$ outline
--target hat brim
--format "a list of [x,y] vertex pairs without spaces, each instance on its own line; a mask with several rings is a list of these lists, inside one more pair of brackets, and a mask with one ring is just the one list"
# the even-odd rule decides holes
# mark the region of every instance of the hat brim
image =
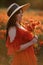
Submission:
[[27,3],[27,4],[20,6],[16,9],[15,9],[11,15],[10,16],[8,20],[10,20],[15,13],[20,9],[24,10],[23,11],[23,12],[29,8],[30,4],[31,3]]

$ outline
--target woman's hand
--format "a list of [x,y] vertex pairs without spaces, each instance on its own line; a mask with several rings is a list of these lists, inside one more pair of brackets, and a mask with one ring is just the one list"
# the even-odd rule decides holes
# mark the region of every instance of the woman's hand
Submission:
[[37,43],[38,39],[37,37],[34,37],[32,41],[33,43]]
[[38,36],[36,35],[35,36],[35,37],[38,41]]

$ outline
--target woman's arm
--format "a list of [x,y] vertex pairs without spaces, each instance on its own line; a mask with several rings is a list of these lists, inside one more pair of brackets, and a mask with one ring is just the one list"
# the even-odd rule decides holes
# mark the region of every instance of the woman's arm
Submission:
[[34,44],[38,41],[37,40],[35,36],[32,40],[32,41],[25,43],[27,44],[20,45],[20,49],[16,51],[18,52],[24,50],[33,44]]
[[[33,44],[37,42],[37,38],[36,37],[38,36],[36,36],[29,42],[28,42],[25,44],[20,45],[20,49],[15,52],[18,52],[24,50]],[[11,44],[14,39],[16,35],[16,28],[14,27],[9,30],[9,32],[10,42]],[[13,34],[12,35],[12,33],[13,33]]]

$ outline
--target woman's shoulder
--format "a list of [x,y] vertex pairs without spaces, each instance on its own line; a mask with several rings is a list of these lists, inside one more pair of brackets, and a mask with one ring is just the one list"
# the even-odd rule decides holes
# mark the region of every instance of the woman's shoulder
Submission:
[[16,26],[13,26],[8,29],[10,30],[16,29]]
[[17,30],[15,26],[11,27],[10,26],[8,33],[8,34],[12,33],[12,34],[16,32],[16,30]]
[[11,26],[8,32],[9,38],[10,36],[10,39],[11,43],[14,39],[16,35],[16,27],[14,25],[12,28]]

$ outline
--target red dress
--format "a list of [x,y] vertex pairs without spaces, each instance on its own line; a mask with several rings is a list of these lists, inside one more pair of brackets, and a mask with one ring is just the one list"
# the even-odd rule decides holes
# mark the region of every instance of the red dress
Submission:
[[8,49],[8,53],[9,55],[13,54],[14,55],[13,60],[11,64],[12,65],[37,65],[37,61],[36,58],[33,47],[32,45],[24,50],[19,52],[17,52],[15,51],[20,49],[20,45],[24,44],[32,40],[33,38],[32,34],[20,28],[16,27],[17,31],[16,32],[16,36],[12,43],[10,43],[10,40],[9,35],[7,38],[6,45]]

